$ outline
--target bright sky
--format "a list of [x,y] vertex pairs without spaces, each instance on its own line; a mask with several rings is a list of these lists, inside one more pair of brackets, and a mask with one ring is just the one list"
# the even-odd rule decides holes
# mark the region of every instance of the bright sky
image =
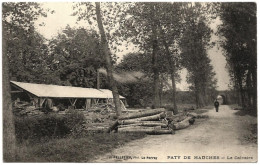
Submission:
[[[70,16],[73,12],[72,5],[74,4],[71,2],[49,2],[43,4],[43,8],[48,8],[55,11],[55,13],[53,14],[49,14],[48,17],[41,17],[36,23],[38,31],[45,37],[48,39],[50,39],[55,36],[63,29],[68,25],[72,27],[79,27],[81,26],[87,29],[90,28],[89,24],[85,22],[82,21],[77,24],[76,23],[77,18],[74,16]],[[224,90],[228,89],[229,80],[229,76],[228,73],[225,68],[226,63],[225,58],[222,54],[220,49],[219,51],[216,45],[215,47],[211,48],[213,49],[208,50],[208,53],[212,64],[216,73],[216,77],[218,80],[218,90]],[[187,69],[186,71],[185,69],[181,71],[181,79],[182,79],[181,83],[176,84],[176,87],[180,89],[181,90],[188,90],[188,86],[189,86],[186,82]],[[119,58],[119,60],[122,59],[123,55],[135,50],[131,47],[133,46],[128,46],[128,49],[124,48],[124,46],[120,46],[124,51],[116,54]],[[216,25],[220,24],[220,20],[216,20],[216,22],[212,24],[211,23],[211,27],[215,32],[216,30]],[[37,25],[43,22],[44,22],[46,26],[39,26]],[[212,36],[213,40],[217,40],[219,38],[216,36]]]

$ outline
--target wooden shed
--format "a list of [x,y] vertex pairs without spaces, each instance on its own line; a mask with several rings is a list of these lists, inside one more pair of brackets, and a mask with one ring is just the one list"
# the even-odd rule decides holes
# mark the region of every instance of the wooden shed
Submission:
[[[51,107],[58,104],[63,104],[66,106],[72,106],[81,109],[88,109],[94,104],[111,101],[113,98],[112,91],[108,89],[103,89],[87,88],[67,86],[50,85],[44,84],[27,83],[21,82],[11,81],[11,90],[12,100],[18,100],[25,101],[29,102],[36,107],[40,107],[47,106]],[[125,97],[120,96],[120,100],[125,103]]]

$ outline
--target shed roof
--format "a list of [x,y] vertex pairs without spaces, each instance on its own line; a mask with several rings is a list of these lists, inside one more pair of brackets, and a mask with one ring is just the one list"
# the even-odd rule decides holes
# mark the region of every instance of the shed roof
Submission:
[[[38,97],[60,98],[113,98],[112,91],[107,89],[100,89],[100,90],[92,88],[85,88],[79,87],[65,86],[51,85],[43,84],[27,83],[21,82],[11,81],[11,83],[28,92],[29,92]],[[119,97],[122,99],[124,99],[123,95]]]

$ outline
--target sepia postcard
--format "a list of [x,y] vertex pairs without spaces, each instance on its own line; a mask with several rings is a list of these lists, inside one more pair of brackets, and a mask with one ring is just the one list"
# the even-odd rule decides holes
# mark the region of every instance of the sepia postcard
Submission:
[[2,115],[3,137],[3,162],[36,162],[105,163],[149,162],[162,163],[195,162],[208,163],[239,162],[256,163],[258,159],[257,88],[257,2],[176,2],[172,1],[162,2],[89,2],[85,1],[75,2],[12,2],[4,1],[2,5],[2,71],[3,111]]

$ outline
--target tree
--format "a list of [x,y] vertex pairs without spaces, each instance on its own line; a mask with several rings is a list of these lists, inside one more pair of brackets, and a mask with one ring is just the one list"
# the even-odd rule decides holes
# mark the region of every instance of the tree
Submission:
[[213,68],[210,63],[210,60],[207,55],[207,49],[210,45],[210,39],[212,31],[205,23],[203,20],[196,21],[191,19],[190,25],[185,31],[181,40],[180,46],[182,52],[181,57],[182,55],[182,65],[189,71],[187,79],[191,85],[190,89],[194,92],[196,100],[196,104],[197,108],[207,105],[207,97],[206,99],[208,93],[208,89],[214,89],[216,84],[216,80],[214,78],[215,73],[213,72]]
[[180,57],[178,51],[178,45],[184,29],[182,24],[184,20],[184,11],[186,10],[187,4],[187,3],[179,3],[174,2],[176,3],[162,3],[158,4],[160,12],[161,12],[159,20],[159,35],[160,41],[164,47],[167,60],[168,64],[168,68],[171,80],[172,86],[172,98],[173,106],[175,113],[178,113],[178,110],[176,102],[176,72],[180,69],[179,60]]
[[105,34],[104,28],[102,22],[101,11],[100,6],[100,2],[96,2],[96,14],[98,26],[101,37],[101,52],[105,54],[104,55],[106,63],[106,68],[108,80],[112,89],[113,98],[115,106],[115,109],[118,117],[119,116],[121,115],[121,106],[118,91],[115,81],[113,77],[113,69],[111,57],[111,53],[109,47]]
[[100,51],[101,48],[98,34],[92,30],[88,31],[83,28],[75,29],[68,26],[53,39],[49,43],[49,57],[50,69],[52,73],[49,79],[52,80],[56,84],[65,85],[69,85],[81,87],[88,87],[92,88],[96,87],[97,81],[96,83],[97,71],[98,69],[105,66],[105,61]]
[[121,18],[122,27],[118,30],[120,35],[128,39],[133,43],[137,45],[140,49],[142,51],[146,54],[150,54],[152,59],[151,63],[152,67],[151,66],[152,71],[153,83],[153,107],[155,108],[160,106],[159,88],[160,80],[160,74],[162,71],[159,64],[160,57],[162,54],[159,49],[159,33],[158,24],[159,22],[158,3],[131,3],[126,13],[126,17]]
[[9,68],[6,47],[7,49],[6,43],[6,39],[7,37],[3,31],[3,48],[2,52],[3,56],[3,63],[2,61],[3,69],[3,76],[2,74],[3,82],[2,80],[3,86],[3,157],[4,161],[14,161],[15,159],[15,152],[16,148],[15,135],[14,121],[13,117],[10,90],[10,89]]
[[257,89],[256,70],[257,66],[256,39],[256,3],[221,3],[219,16],[222,22],[218,30],[218,34],[225,38],[219,43],[222,47],[227,60],[228,65],[228,69],[233,82],[233,86],[239,93],[242,105],[243,108],[248,107],[248,109],[253,109],[253,111],[256,115],[257,107]]
[[[33,21],[38,18],[39,15],[45,15],[46,17],[46,12],[41,9],[39,4],[35,3],[27,3],[23,2],[19,3],[13,3],[7,2],[2,4],[2,9],[3,9],[2,13],[3,39],[3,95],[3,141],[4,161],[15,161],[15,152],[16,148],[14,124],[12,109],[11,99],[10,92],[10,83],[9,79],[10,71],[11,66],[8,57],[12,56],[13,57],[16,55],[12,49],[14,49],[16,45],[16,40],[19,40],[24,43],[21,39],[21,37],[13,37],[16,36],[20,36],[25,35],[30,33],[33,28]],[[18,60],[23,60],[22,58]]]
[[[126,73],[124,74],[131,73],[133,76],[138,77],[135,81],[133,81],[126,83],[118,83],[119,89],[120,92],[126,97],[127,101],[127,102],[131,107],[140,106],[144,107],[148,106],[152,106],[151,105],[153,99],[152,94],[153,96],[153,80],[151,76],[152,75],[151,56],[150,54],[134,53],[130,53],[126,55],[125,55],[122,60],[116,67],[116,72]],[[125,79],[127,78],[126,76]]]

